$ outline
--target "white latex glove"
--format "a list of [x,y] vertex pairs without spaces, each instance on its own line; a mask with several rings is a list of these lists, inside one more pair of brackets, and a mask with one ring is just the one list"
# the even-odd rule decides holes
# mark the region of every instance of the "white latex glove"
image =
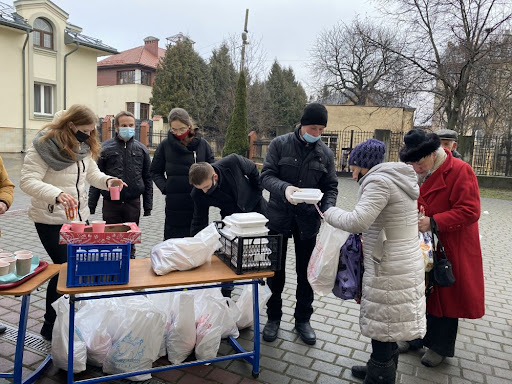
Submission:
[[291,204],[296,205],[298,204],[292,199],[294,198],[291,197],[294,192],[299,191],[301,189],[295,186],[288,186],[285,190],[285,196],[286,200]]

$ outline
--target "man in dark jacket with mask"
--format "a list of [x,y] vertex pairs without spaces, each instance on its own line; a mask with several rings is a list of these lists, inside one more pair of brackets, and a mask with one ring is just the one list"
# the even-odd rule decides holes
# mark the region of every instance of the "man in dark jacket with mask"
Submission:
[[297,205],[291,196],[302,188],[319,188],[324,194],[319,206],[322,212],[336,205],[338,180],[336,175],[333,152],[319,139],[327,123],[327,110],[322,104],[313,103],[306,106],[299,126],[293,132],[274,138],[268,149],[261,175],[262,186],[271,193],[267,211],[268,225],[271,234],[283,234],[282,262],[283,268],[267,281],[273,294],[267,304],[268,320],[263,331],[263,340],[268,341],[276,340],[282,314],[282,301],[281,296],[285,283],[285,262],[288,238],[293,236],[295,247],[297,282],[295,317],[295,327],[301,339],[306,343],[312,345],[316,343],[316,335],[309,322],[313,311],[312,304],[314,297],[312,289],[307,279],[307,269],[310,257],[316,242],[316,238],[320,225],[320,216],[314,205],[302,203]]
[[192,165],[189,171],[189,181],[194,187],[191,193],[194,204],[194,210],[191,228],[192,237],[208,225],[208,215],[210,206],[221,208],[221,217],[223,218],[234,213],[257,212],[265,215],[267,202],[263,199],[259,173],[255,164],[248,159],[236,154],[232,154],[212,164],[205,162],[200,162]]
[[[122,111],[116,115],[115,120],[116,137],[107,140],[103,143],[100,157],[98,161],[98,166],[100,170],[109,175],[120,178],[129,186],[121,189],[120,200],[111,200],[109,191],[103,191],[91,186],[89,192],[89,206],[91,213],[95,212],[100,193],[103,195],[103,219],[108,224],[131,222],[139,223],[141,204],[139,196],[143,195],[143,202],[144,216],[150,216],[153,202],[153,183],[150,173],[151,162],[147,148],[140,142],[134,138],[135,130],[135,119],[133,113]],[[132,244],[132,251],[131,258],[135,257],[135,248]]]

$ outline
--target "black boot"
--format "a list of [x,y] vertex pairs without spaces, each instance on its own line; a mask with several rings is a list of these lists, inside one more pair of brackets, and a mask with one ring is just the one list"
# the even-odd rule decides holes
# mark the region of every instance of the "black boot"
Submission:
[[380,362],[370,359],[367,364],[367,373],[365,379],[364,384],[394,384],[396,379],[396,365],[394,359],[389,360],[385,362]]
[[268,320],[263,330],[263,340],[267,341],[268,342],[272,342],[277,339],[277,336],[280,325],[280,321],[278,320]]
[[367,366],[363,366],[362,365],[358,366],[352,366],[351,368],[351,372],[353,376],[359,379],[365,379],[367,372]]
[[52,340],[52,335],[54,324],[46,321],[44,321],[42,328],[40,332],[40,333],[45,340],[50,341]]

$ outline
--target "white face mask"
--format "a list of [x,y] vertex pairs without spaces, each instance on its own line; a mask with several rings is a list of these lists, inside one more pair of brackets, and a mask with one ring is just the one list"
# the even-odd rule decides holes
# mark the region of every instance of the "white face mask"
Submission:
[[126,140],[128,140],[132,138],[134,136],[135,132],[135,128],[131,127],[120,127],[119,129],[119,133],[120,137]]

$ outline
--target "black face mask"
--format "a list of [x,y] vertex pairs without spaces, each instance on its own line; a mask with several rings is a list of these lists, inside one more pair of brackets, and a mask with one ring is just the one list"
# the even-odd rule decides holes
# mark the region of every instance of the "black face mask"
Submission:
[[206,195],[212,195],[217,188],[218,184],[219,183],[215,183],[213,174],[212,176],[212,185],[208,191],[207,190]]
[[362,178],[363,177],[365,176],[360,172],[359,173],[357,178],[357,182],[359,182]]
[[82,143],[87,141],[88,140],[90,136],[79,130],[77,130],[77,132],[75,134],[76,139],[80,142]]

